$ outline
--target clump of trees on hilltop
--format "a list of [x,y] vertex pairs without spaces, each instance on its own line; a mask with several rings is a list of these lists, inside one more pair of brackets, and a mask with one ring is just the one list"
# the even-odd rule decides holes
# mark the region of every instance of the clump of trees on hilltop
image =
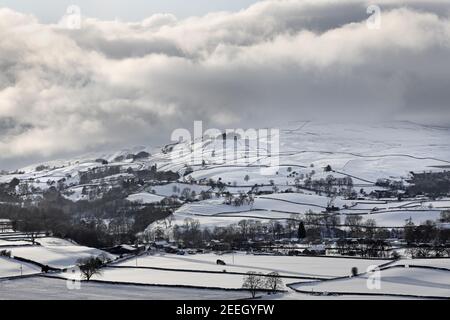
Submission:
[[406,190],[407,194],[411,196],[422,195],[427,195],[433,197],[444,196],[450,194],[450,171],[446,171],[442,172],[429,172],[417,173],[411,172],[411,179],[408,181],[410,184]]

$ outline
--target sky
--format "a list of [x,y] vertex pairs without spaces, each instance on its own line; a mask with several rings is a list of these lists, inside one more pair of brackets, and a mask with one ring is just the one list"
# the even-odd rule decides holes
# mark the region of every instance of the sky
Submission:
[[46,0],[26,1],[0,1],[0,168],[12,169],[27,164],[95,151],[110,150],[139,145],[154,146],[169,142],[172,131],[178,128],[192,128],[194,120],[204,120],[204,127],[227,128],[274,126],[293,120],[350,121],[406,120],[443,125],[450,125],[450,2],[435,0],[377,0],[381,15],[370,17],[366,10],[374,1],[356,0],[284,0],[244,1],[120,1],[78,1],[82,12],[79,25],[72,15],[63,16],[67,2]]
[[237,11],[245,8],[254,3],[258,2],[258,0],[193,0],[189,1],[183,0],[129,0],[125,1],[121,0],[41,0],[37,1],[23,0],[0,0],[0,7],[7,7],[23,13],[27,13],[34,14],[42,23],[56,23],[65,13],[67,8],[72,5],[80,7],[83,14],[87,16],[101,19],[112,20],[117,19],[125,21],[138,21],[144,19],[153,14],[160,13],[170,13],[180,18],[202,15],[216,11]]

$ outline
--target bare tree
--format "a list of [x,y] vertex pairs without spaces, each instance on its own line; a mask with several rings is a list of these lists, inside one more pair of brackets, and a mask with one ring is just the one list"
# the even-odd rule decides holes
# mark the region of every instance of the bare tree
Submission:
[[88,281],[92,278],[93,275],[100,275],[101,273],[101,268],[103,264],[102,260],[100,258],[96,257],[87,257],[89,258],[80,259],[77,261],[77,265],[79,268],[81,272],[84,279]]
[[278,291],[283,285],[283,283],[280,276],[277,272],[272,272],[268,274],[267,273],[266,280],[266,284],[265,282],[266,288],[270,289],[272,293],[274,293]]
[[359,215],[347,215],[345,219],[345,224],[349,227],[350,231],[350,237],[357,238],[362,236],[362,226],[361,228],[362,222],[362,217]]
[[258,273],[251,271],[249,272],[248,272],[244,279],[243,285],[242,287],[250,292],[252,296],[252,298],[255,298],[256,294],[259,290],[263,289],[264,283],[264,277],[262,273]]

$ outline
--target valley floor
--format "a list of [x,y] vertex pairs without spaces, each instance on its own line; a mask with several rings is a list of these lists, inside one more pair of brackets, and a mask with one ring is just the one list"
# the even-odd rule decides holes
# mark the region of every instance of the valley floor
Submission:
[[[450,259],[402,259],[397,261],[385,260],[358,259],[343,257],[324,257],[255,255],[242,253],[219,255],[213,253],[182,256],[162,253],[146,254],[111,263],[89,282],[83,281],[74,283],[70,279],[80,280],[80,275],[71,269],[71,263],[81,252],[64,243],[56,242],[54,238],[42,242],[43,247],[28,247],[28,251],[39,250],[34,253],[39,255],[45,245],[56,244],[61,253],[67,248],[66,272],[58,271],[47,274],[41,274],[41,270],[31,263],[24,263],[13,258],[0,258],[0,299],[65,300],[114,300],[118,299],[159,300],[198,300],[246,299],[250,298],[250,292],[241,289],[247,271],[256,271],[265,274],[276,271],[280,274],[283,292],[270,296],[263,290],[257,295],[262,299],[305,300],[328,299],[332,300],[363,299],[412,299],[441,298],[450,299]],[[368,284],[373,275],[366,270],[379,266],[380,288],[371,289]],[[350,276],[352,267],[358,268],[358,276]],[[216,263],[217,259],[225,261],[226,265],[219,267]],[[80,283],[79,290],[75,284]]]

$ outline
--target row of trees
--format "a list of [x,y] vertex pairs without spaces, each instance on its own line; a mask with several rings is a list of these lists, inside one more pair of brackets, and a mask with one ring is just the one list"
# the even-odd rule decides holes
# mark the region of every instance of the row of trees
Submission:
[[430,245],[419,245],[421,246],[417,246],[409,247],[407,250],[407,254],[413,258],[427,258],[432,257],[437,258],[446,257],[450,257],[450,246],[440,245],[428,246]]
[[282,287],[283,283],[280,276],[277,272],[272,272],[265,275],[261,273],[250,271],[244,278],[242,287],[250,292],[253,299],[259,291],[268,291],[271,293],[275,293],[279,291]]
[[173,229],[173,235],[175,240],[183,243],[187,246],[199,247],[213,240],[219,240],[224,243],[228,243],[231,247],[241,248],[246,247],[249,241],[264,241],[269,242],[281,239],[297,238],[301,240],[304,239],[309,242],[314,241],[320,241],[326,238],[349,238],[373,240],[385,240],[391,236],[396,232],[385,228],[378,228],[375,221],[370,219],[363,222],[362,216],[352,215],[346,217],[344,225],[341,224],[339,216],[331,214],[314,214],[310,212],[301,217],[297,215],[292,215],[290,219],[285,222],[274,220],[267,222],[262,222],[261,220],[243,219],[239,223],[230,225],[226,227],[216,227],[212,229],[202,228],[198,220],[187,218],[182,225],[175,225]]
[[347,177],[337,178],[332,175],[328,175],[324,180],[324,178],[318,179],[312,179],[312,176],[307,176],[303,181],[299,178],[295,178],[295,185],[298,190],[303,188],[307,189],[311,189],[319,192],[320,193],[324,193],[329,196],[334,195],[342,195],[348,197],[350,197],[357,193],[353,189],[353,181],[351,177]]
[[374,258],[376,257],[381,258],[385,258],[390,257],[389,249],[392,247],[384,240],[362,239],[355,240],[343,239],[339,239],[336,243],[336,252],[342,255],[353,256],[358,256],[366,258]]
[[[223,243],[228,244],[230,248],[248,249],[250,242],[271,242],[279,239],[292,238],[304,239],[308,242],[315,241],[322,241],[326,238],[337,238],[342,239],[337,242],[337,250],[340,254],[351,255],[358,255],[364,257],[385,257],[390,249],[387,239],[392,238],[404,238],[409,245],[425,243],[436,246],[440,245],[444,247],[450,240],[450,229],[443,228],[435,222],[429,221],[417,226],[410,221],[406,225],[404,229],[392,229],[377,227],[375,220],[371,219],[364,220],[360,215],[347,215],[343,224],[341,224],[339,216],[330,214],[317,215],[309,212],[301,220],[298,215],[284,223],[275,220],[265,223],[258,220],[245,219],[236,224],[225,227],[215,227],[214,229],[202,228],[198,220],[186,219],[183,225],[174,225],[173,234],[175,240],[182,242],[185,246],[200,247],[213,240],[219,240]],[[450,212],[442,212],[440,223],[450,223]],[[442,250],[434,254],[442,254]],[[423,250],[417,254],[422,254]]]
[[201,247],[213,240],[219,240],[224,243],[228,243],[231,247],[245,248],[250,241],[264,240],[269,241],[273,241],[280,238],[291,235],[302,239],[306,237],[307,233],[303,221],[289,221],[288,227],[284,225],[279,221],[271,221],[265,224],[259,220],[244,219],[237,224],[233,224],[226,227],[215,227],[211,230],[207,228],[202,228],[198,220],[186,218],[183,225],[175,225],[173,228],[173,234],[174,240],[184,243],[186,246],[197,247]]
[[244,193],[240,193],[237,195],[233,195],[230,193],[226,193],[225,198],[224,204],[236,206],[250,205],[251,206],[253,205],[255,200],[254,199],[253,195]]

